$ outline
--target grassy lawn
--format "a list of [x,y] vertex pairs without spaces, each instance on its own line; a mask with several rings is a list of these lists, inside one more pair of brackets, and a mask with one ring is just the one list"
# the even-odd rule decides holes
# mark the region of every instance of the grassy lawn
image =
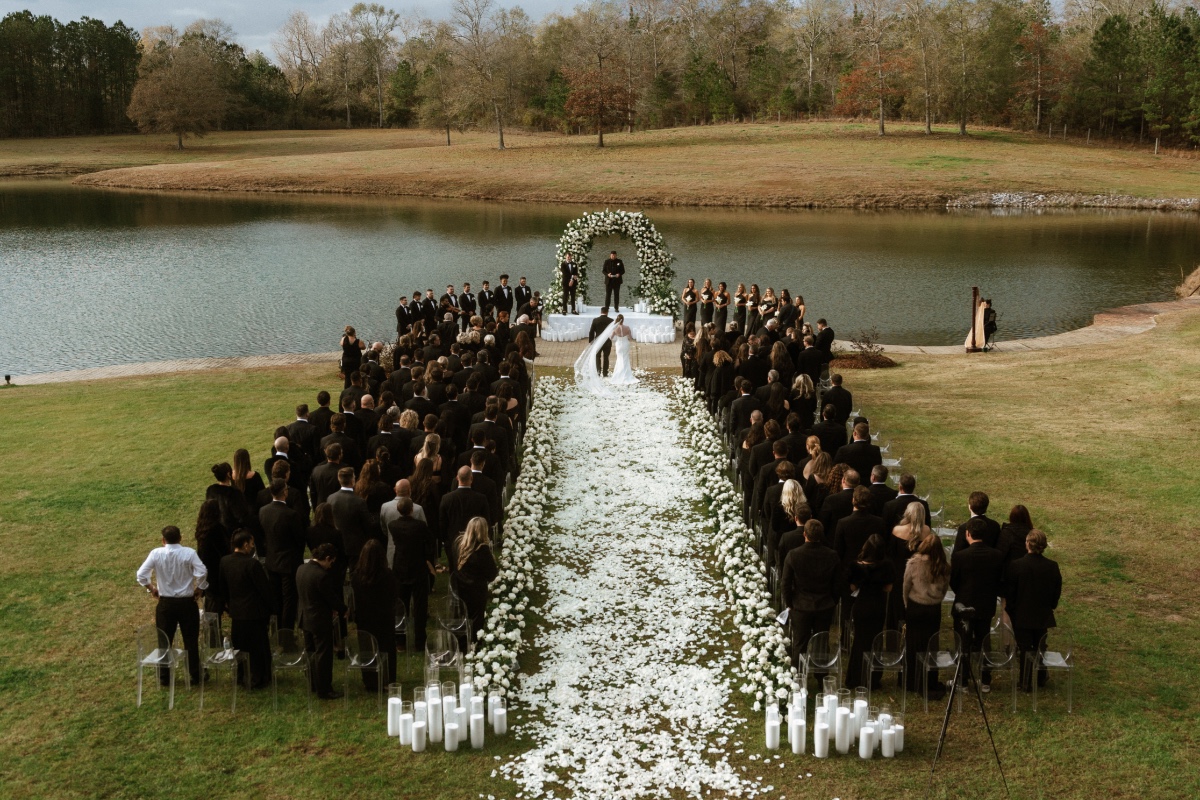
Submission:
[[[294,367],[248,372],[216,372],[10,389],[0,393],[0,482],[9,487],[0,509],[0,797],[154,797],[219,797],[384,797],[467,798],[514,793],[490,777],[495,758],[522,746],[513,738],[490,742],[484,753],[411,755],[384,736],[384,721],[360,689],[348,714],[340,703],[322,704],[310,719],[294,683],[281,694],[289,713],[272,714],[269,696],[243,695],[236,718],[228,715],[227,687],[216,690],[202,715],[193,690],[172,713],[154,690],[142,710],[134,708],[133,630],[152,618],[152,601],[134,585],[134,572],[166,523],[179,524],[188,542],[210,465],[246,445],[260,461],[273,426],[288,419],[293,405],[334,384],[327,369]],[[1058,620],[1077,633],[1076,714],[1067,716],[1061,681],[1043,696],[1041,714],[1010,715],[1003,690],[990,695],[989,711],[1014,798],[1172,798],[1200,796],[1196,682],[1200,652],[1194,584],[1200,576],[1192,438],[1200,427],[1200,318],[1166,317],[1158,329],[1114,346],[1007,355],[907,359],[899,369],[850,375],[846,381],[864,410],[912,461],[923,487],[941,490],[957,505],[975,487],[990,491],[995,517],[1022,501],[1049,535],[1067,585]],[[738,767],[773,784],[787,797],[923,796],[940,717],[910,698],[905,756],[893,763],[785,757],[768,765],[749,756],[760,753],[761,722],[751,714]],[[955,716],[934,797],[1003,797],[977,714]]]
[[870,207],[942,207],[949,199],[976,192],[1003,191],[1109,193],[1161,198],[1194,197],[1200,181],[1200,161],[1172,155],[1045,138],[1012,131],[980,129],[965,137],[946,127],[927,137],[920,125],[892,124],[887,138],[878,137],[872,124],[845,122],[719,125],[610,135],[601,151],[590,137],[510,132],[506,151],[495,150],[495,137],[484,131],[455,136],[450,148],[432,131],[349,131],[216,133],[178,152],[167,138],[130,136],[7,141],[0,153],[0,174],[90,172],[77,180],[96,185],[139,188],[358,193],[462,198],[655,205]]

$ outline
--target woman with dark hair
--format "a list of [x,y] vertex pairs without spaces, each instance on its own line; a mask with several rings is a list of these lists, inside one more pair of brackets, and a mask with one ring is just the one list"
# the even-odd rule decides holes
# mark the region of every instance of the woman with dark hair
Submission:
[[793,326],[801,330],[802,336],[804,331],[806,308],[804,299],[802,295],[797,295],[793,302],[796,312],[796,317]]
[[703,285],[700,291],[700,323],[702,328],[712,323],[714,315],[715,292],[710,278],[705,278]]
[[[942,543],[938,536],[928,535],[920,539],[914,555],[908,560],[903,575],[901,594],[905,612],[907,690],[921,692],[921,672],[917,664],[917,655],[927,650],[930,639],[941,627],[942,603],[948,589],[950,569]],[[925,675],[931,697],[940,698],[941,691],[935,670]],[[918,503],[912,503],[920,508],[920,523],[924,525],[924,508]]]
[[440,538],[441,533],[438,522],[440,503],[442,493],[438,483],[438,477],[434,471],[432,459],[425,459],[417,462],[410,478],[411,496],[414,503],[424,509],[431,509],[432,513],[427,512],[426,517],[431,528]]
[[472,641],[483,627],[486,608],[489,597],[489,584],[498,575],[498,568],[491,548],[487,520],[482,517],[475,517],[469,521],[465,530],[455,541],[453,557],[457,568],[452,575],[452,581],[455,591],[465,604],[471,624],[469,635]]
[[[243,528],[251,528],[252,506],[246,501],[246,495],[233,484],[233,469],[229,463],[223,462],[210,468],[216,482],[208,487],[205,496],[206,500],[214,500],[218,503],[220,524],[228,531],[234,531]],[[261,546],[261,542],[256,534],[256,544]]]
[[683,333],[680,357],[683,377],[695,380],[697,376],[696,364],[695,360],[697,335],[694,323],[688,322]]
[[756,334],[760,323],[760,307],[762,300],[759,288],[757,284],[752,284],[747,299],[747,311],[746,326],[742,331],[745,335],[750,336]]
[[715,296],[713,323],[718,334],[723,336],[727,330],[728,324],[728,310],[731,300],[726,284],[723,280],[718,286]]
[[219,580],[220,572],[219,567],[221,558],[230,553],[230,532],[221,524],[219,502],[214,499],[208,499],[201,504],[196,523],[195,534],[197,554],[208,570],[208,586],[204,591],[203,611],[220,614],[221,608]]
[[341,371],[345,381],[344,388],[349,388],[351,384],[351,375],[357,372],[361,365],[365,343],[357,337],[353,326],[347,325],[340,340],[340,346],[342,350],[341,363]]
[[1027,553],[1026,540],[1028,533],[1034,529],[1030,513],[1024,505],[1016,504],[1010,511],[1008,521],[1001,526],[1001,534],[996,545],[1002,548],[1007,544],[1007,548],[1001,550],[1008,563],[1023,557]]
[[787,350],[786,344],[782,341],[777,341],[771,346],[770,359],[771,368],[779,373],[778,382],[788,392],[792,384],[793,378],[796,372],[795,364]]
[[520,331],[514,340],[517,346],[520,355],[524,360],[533,361],[537,358],[537,354],[535,346],[527,331]]
[[757,423],[751,426],[737,452],[737,469],[740,475],[743,489],[743,518],[748,525],[750,521],[750,510],[751,492],[754,477],[752,472],[751,457],[753,448],[766,440],[765,428],[763,423]]
[[783,429],[787,417],[790,412],[790,405],[786,398],[787,394],[786,383],[776,382],[770,385],[766,406],[763,413],[765,419],[776,421]]
[[685,327],[689,325],[696,326],[699,296],[695,286],[695,279],[689,278],[685,287],[681,294],[681,304],[683,308],[683,323]]
[[403,470],[397,465],[392,462],[390,451],[385,446],[381,446],[376,449],[375,460],[379,469],[379,480],[387,487],[394,487],[395,483],[404,477]]
[[737,332],[740,334],[745,333],[747,318],[748,295],[744,283],[738,283],[734,294],[735,310],[735,321],[737,325]]
[[779,301],[776,316],[778,320],[778,329],[781,335],[786,333],[787,329],[794,326],[797,312],[788,289],[782,289],[779,297]]
[[704,390],[713,365],[713,352],[710,340],[702,329],[697,335],[695,356],[696,372],[693,384],[696,390]]
[[395,497],[394,491],[380,479],[380,468],[378,462],[374,459],[368,459],[360,472],[354,488],[355,494],[366,501],[369,514],[377,522],[382,505]]
[[[358,629],[373,634],[378,642],[380,651],[387,659],[387,671],[385,683],[394,683],[396,679],[396,661],[397,651],[395,631],[396,613],[396,584],[392,573],[386,562],[385,546],[377,539],[369,538],[363,548],[351,576],[351,585],[354,599],[355,619]],[[377,691],[376,674],[364,671],[362,675],[367,691]]]
[[258,495],[266,487],[262,476],[253,469],[248,450],[239,448],[234,455],[232,474],[233,485],[242,492],[251,508],[255,506]]
[[[876,637],[884,628],[887,612],[887,601],[895,579],[892,565],[886,557],[887,544],[881,535],[873,534],[863,546],[856,561],[851,565],[849,579],[852,594],[856,592],[852,613],[854,625],[854,634],[847,675],[847,685],[855,687],[863,685],[863,655],[870,650]],[[871,687],[875,691],[881,687],[881,674],[872,672]]]

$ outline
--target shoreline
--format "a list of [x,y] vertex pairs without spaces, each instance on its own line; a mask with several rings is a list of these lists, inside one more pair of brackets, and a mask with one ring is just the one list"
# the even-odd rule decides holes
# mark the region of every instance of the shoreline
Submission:
[[[339,354],[335,352],[164,360],[14,376],[14,386],[29,386],[121,378],[154,376],[223,369],[248,369],[327,364],[332,371]],[[1089,326],[1057,334],[997,342],[992,351],[999,353],[1021,353],[1109,343],[1149,331],[1156,327],[1159,314],[1200,310],[1200,297],[1117,307],[1096,314]],[[679,339],[669,344],[636,344],[635,349],[635,368],[644,369],[671,368],[679,366]],[[537,345],[539,352],[538,365],[550,368],[571,367],[587,342],[551,342],[539,339]],[[884,345],[883,352],[896,355],[928,355],[941,356],[966,355],[963,346],[953,345],[940,346]],[[840,351],[851,351],[849,342],[837,340],[834,348]]]

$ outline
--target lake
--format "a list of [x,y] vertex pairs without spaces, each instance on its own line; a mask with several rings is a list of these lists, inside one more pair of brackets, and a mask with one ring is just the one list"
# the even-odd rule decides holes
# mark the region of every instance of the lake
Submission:
[[[62,181],[0,181],[0,370],[14,375],[162,359],[333,351],[344,324],[354,324],[368,340],[394,335],[394,309],[399,293],[491,279],[505,271],[545,290],[555,271],[554,246],[565,224],[588,209],[578,206],[308,196],[129,193],[76,187]],[[774,211],[645,208],[675,255],[679,289],[688,276],[785,288],[804,296],[811,320],[825,316],[841,338],[874,325],[888,344],[961,344],[967,328],[971,287],[977,284],[999,311],[1000,339],[1040,336],[1088,325],[1093,314],[1109,307],[1169,298],[1181,275],[1200,261],[1200,221],[1195,215],[1121,211],[1033,212]],[[595,256],[615,247],[628,263],[627,288],[637,280],[636,258],[629,242],[597,240]]]

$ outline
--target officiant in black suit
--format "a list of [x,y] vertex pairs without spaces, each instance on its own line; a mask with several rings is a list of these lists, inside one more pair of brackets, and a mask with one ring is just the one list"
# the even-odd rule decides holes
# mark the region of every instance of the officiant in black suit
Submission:
[[560,267],[560,272],[562,287],[562,311],[564,315],[570,313],[577,314],[576,305],[576,295],[580,276],[579,267],[574,261],[571,253],[567,253]]
[[[608,315],[609,311],[608,305],[601,308],[601,314],[593,320],[589,333],[589,343],[600,337],[613,321]],[[609,361],[612,348],[611,337],[600,349],[596,356],[596,367],[603,377],[607,377],[609,370]]]
[[613,308],[619,312],[619,295],[625,269],[624,263],[617,255],[616,251],[610,251],[609,258],[604,261],[603,268],[605,279],[605,305]]

